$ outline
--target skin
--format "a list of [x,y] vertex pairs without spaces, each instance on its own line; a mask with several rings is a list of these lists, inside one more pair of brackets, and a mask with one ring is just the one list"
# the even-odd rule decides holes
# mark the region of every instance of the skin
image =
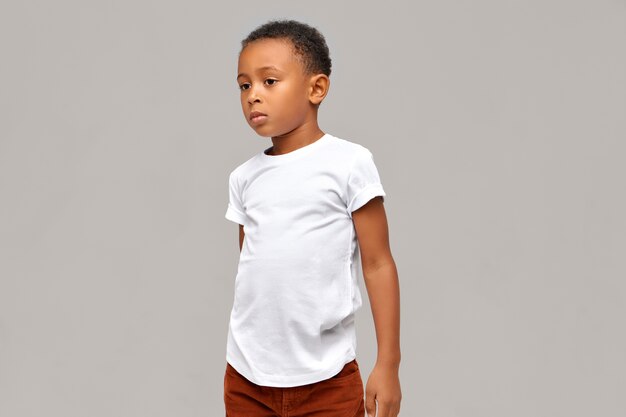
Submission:
[[[291,42],[285,39],[261,39],[248,44],[239,55],[237,82],[240,88],[242,110],[246,120],[252,129],[262,137],[271,137],[273,145],[269,153],[275,155],[287,153],[316,141],[324,135],[317,122],[318,108],[328,92],[330,85],[329,77],[324,74],[306,74],[303,65],[294,53]],[[376,197],[351,214],[353,219],[361,254],[362,269],[375,325],[377,341],[377,360],[365,386],[365,405],[368,415],[376,416],[376,401],[378,405],[378,417],[395,417],[399,414],[402,395],[399,378],[400,353],[400,295],[397,269],[390,250],[387,218],[382,198]],[[253,124],[248,116],[254,110],[269,115],[263,123]],[[245,234],[243,225],[239,225],[239,246],[242,251]],[[266,66],[272,66],[277,69],[262,69]]]

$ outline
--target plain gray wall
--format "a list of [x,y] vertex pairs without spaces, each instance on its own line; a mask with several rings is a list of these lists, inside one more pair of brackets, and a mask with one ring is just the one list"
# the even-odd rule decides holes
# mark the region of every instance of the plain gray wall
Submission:
[[[153,417],[222,415],[226,336],[238,256],[237,226],[225,219],[228,172],[272,142],[256,135],[243,119],[235,77],[240,39],[271,18],[296,18],[319,28],[327,39],[333,61],[330,92],[320,110],[321,129],[372,149],[385,188],[392,249],[400,273],[402,318],[402,416],[525,417],[625,416],[626,412],[626,225],[625,170],[626,100],[626,3],[618,0],[442,1],[203,2],[199,1],[2,1],[0,8],[0,417]],[[361,280],[364,304],[358,315],[358,355],[365,384],[376,356],[376,339],[366,291]]]

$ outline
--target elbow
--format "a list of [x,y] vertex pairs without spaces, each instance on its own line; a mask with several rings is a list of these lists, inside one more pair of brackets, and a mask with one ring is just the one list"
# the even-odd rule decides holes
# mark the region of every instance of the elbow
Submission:
[[378,275],[383,271],[391,272],[396,273],[396,267],[394,259],[390,256],[385,256],[374,259],[362,260],[362,266],[363,274],[365,279]]

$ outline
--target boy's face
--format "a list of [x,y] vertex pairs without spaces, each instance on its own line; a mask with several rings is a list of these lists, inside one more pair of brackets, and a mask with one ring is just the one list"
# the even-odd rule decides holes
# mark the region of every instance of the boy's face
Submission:
[[[237,82],[240,88],[241,102],[244,115],[249,125],[260,135],[266,137],[280,137],[307,123],[316,119],[315,108],[309,97],[311,90],[311,78],[305,76],[301,62],[294,55],[291,42],[287,40],[270,38],[253,41],[244,48],[239,57]],[[258,118],[251,118],[251,112],[260,112],[266,115]]]

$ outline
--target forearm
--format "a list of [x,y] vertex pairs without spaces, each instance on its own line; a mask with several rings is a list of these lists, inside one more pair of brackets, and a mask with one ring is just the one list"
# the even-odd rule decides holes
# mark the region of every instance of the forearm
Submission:
[[396,266],[393,260],[383,265],[373,268],[363,270],[364,279],[368,293],[375,326],[378,348],[377,363],[398,367],[401,359],[400,344],[400,296],[398,275]]

